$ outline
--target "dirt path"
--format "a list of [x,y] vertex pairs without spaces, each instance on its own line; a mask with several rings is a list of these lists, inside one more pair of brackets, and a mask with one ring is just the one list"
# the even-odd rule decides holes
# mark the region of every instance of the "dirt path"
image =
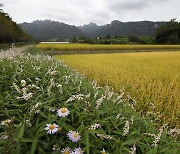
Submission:
[[0,59],[7,58],[12,58],[21,54],[23,53],[21,52],[28,48],[34,46],[32,45],[27,45],[26,46],[11,48],[9,50],[5,51],[1,50],[3,51],[0,51]]

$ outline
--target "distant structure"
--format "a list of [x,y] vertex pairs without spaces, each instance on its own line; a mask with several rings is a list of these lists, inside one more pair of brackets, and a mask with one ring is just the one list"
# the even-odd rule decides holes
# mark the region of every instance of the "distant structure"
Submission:
[[41,42],[39,43],[46,44],[52,44],[56,43],[59,44],[69,44],[71,42]]

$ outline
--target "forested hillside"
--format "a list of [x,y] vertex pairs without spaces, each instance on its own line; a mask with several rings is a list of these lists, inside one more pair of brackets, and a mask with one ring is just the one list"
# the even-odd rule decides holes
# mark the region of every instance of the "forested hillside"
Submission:
[[21,29],[16,23],[17,22],[12,21],[12,20],[7,13],[4,13],[2,7],[4,5],[0,4],[0,43],[5,43],[20,42],[24,42],[31,41],[32,39],[29,35],[24,32]]

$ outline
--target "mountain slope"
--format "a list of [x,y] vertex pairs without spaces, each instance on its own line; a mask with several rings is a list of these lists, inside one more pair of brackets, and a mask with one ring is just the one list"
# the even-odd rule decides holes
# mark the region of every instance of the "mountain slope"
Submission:
[[75,37],[84,36],[84,33],[79,29],[75,26],[73,26],[62,23],[49,20],[43,20],[45,21],[37,20],[31,23],[24,23],[20,24],[20,25],[24,31],[25,31],[35,39],[38,40],[48,40],[53,39],[60,40],[67,39]]
[[148,21],[130,22],[122,22],[118,20],[115,20],[108,24],[101,26],[96,25],[96,28],[92,28],[95,27],[95,24],[90,23],[89,25],[80,26],[79,28],[88,36],[91,37],[104,37],[110,34],[110,36],[126,36],[130,35],[143,36],[149,36],[153,35],[155,31],[159,26],[167,22],[154,22]]

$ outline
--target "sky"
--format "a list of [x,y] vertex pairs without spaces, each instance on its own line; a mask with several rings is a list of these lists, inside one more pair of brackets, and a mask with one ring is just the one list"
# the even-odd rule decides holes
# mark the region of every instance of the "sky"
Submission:
[[8,13],[12,19],[18,23],[27,22],[31,22],[35,20],[43,20],[48,19],[56,21],[63,22],[68,24],[77,26],[87,24],[91,22],[95,22],[99,25],[107,24],[114,20],[119,20],[123,22],[134,21],[141,21],[145,20],[154,21],[168,21],[175,17],[180,22],[180,10],[179,8],[180,4],[180,0],[1,0],[0,3],[4,4],[4,12]]

